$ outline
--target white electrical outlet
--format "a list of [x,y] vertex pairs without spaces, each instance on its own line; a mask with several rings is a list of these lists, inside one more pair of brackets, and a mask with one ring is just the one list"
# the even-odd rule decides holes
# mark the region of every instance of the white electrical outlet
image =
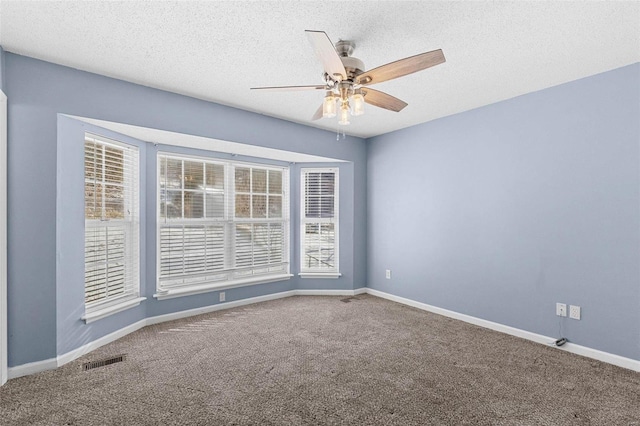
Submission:
[[390,269],[386,269],[386,279],[391,279],[391,271]]
[[580,320],[581,318],[581,310],[580,306],[570,305],[569,316],[569,317],[573,319]]
[[567,308],[566,304],[562,303],[556,303],[556,315],[559,316],[566,317],[567,315]]
[[220,292],[219,295],[219,300],[220,302],[224,302],[226,299],[226,297],[225,292]]

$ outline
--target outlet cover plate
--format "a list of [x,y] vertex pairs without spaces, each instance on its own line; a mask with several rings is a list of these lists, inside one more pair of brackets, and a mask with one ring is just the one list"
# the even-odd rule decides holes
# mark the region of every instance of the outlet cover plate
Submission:
[[386,269],[386,279],[391,279],[391,271],[390,269]]
[[569,316],[569,317],[573,319],[580,320],[581,318],[581,310],[580,306],[570,305]]
[[226,297],[225,292],[220,292],[219,295],[219,300],[220,302],[224,302],[226,301]]
[[559,316],[566,317],[567,315],[567,308],[566,304],[562,303],[556,303],[556,315]]

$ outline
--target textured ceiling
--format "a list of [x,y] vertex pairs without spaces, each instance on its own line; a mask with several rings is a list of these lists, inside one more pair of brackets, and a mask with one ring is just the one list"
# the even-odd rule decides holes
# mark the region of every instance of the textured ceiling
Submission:
[[442,48],[448,62],[418,73],[372,86],[406,101],[410,105],[398,113],[367,106],[365,116],[353,117],[351,125],[343,127],[347,134],[369,137],[446,116],[640,61],[640,2],[486,2],[482,1],[464,2],[254,2],[82,1],[46,2],[0,1],[0,43],[5,50],[92,72],[330,130],[337,128],[337,119],[309,120],[321,102],[323,91],[263,93],[248,90],[254,86],[322,84],[321,69],[303,30],[325,30],[334,43],[340,39],[354,40],[357,46],[353,55],[364,61],[367,69],[430,50]]

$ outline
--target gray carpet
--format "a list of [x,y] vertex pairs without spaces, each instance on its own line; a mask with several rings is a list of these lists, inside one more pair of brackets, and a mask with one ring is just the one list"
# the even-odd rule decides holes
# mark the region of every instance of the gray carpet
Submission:
[[[640,425],[640,374],[371,296],[362,295],[345,302],[343,297],[292,297],[146,327],[58,369],[9,381],[0,391],[0,423],[4,425],[225,425],[307,425],[330,424],[365,425],[485,424],[500,425]],[[126,361],[82,372],[82,363],[126,353]]]

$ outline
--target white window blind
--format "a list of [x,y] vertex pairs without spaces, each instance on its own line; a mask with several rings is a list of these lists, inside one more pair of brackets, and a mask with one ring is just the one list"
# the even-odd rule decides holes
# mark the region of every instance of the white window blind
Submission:
[[254,277],[258,279],[289,273],[288,239],[288,199],[286,189],[288,185],[288,169],[163,154],[159,154],[158,287],[159,295],[173,290],[205,285],[213,288]]
[[85,310],[87,314],[139,297],[139,164],[137,147],[132,146],[92,135],[86,133],[84,148],[85,202]]
[[321,169],[301,169],[301,263],[300,267],[302,273],[338,273],[338,226],[339,222],[338,195],[338,168],[325,168]]

